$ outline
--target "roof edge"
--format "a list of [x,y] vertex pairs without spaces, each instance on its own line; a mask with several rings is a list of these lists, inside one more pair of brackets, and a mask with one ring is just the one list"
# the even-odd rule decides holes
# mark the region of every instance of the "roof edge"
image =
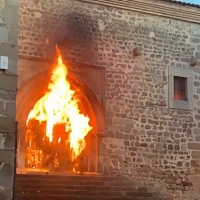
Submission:
[[199,8],[200,8],[200,4],[198,4],[186,2],[179,0],[160,0],[163,1],[171,3],[178,4],[182,6],[187,6],[196,8],[194,7]]
[[156,0],[149,0],[148,2],[145,0],[134,0],[130,1],[114,0],[78,0],[78,1],[90,3],[98,5],[102,5],[127,10],[145,13],[148,14],[166,17],[168,18],[175,19],[183,21],[196,23],[200,24],[200,9],[196,7],[174,3],[168,1]]

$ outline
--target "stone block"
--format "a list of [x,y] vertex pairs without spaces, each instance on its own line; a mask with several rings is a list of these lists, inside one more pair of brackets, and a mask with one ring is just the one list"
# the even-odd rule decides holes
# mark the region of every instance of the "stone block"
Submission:
[[1,90],[0,91],[0,99],[2,99],[8,101],[15,101],[16,99],[16,92],[12,92]]
[[198,59],[200,59],[200,52],[196,52],[195,54],[195,58]]
[[14,149],[0,149],[0,162],[14,162],[15,153]]
[[16,91],[17,87],[17,76],[13,76],[4,74],[0,74],[0,90],[10,91],[14,91],[12,92]]
[[113,121],[113,125],[123,125],[124,124],[123,119],[119,118],[114,118]]
[[197,60],[197,59],[192,57],[191,59],[190,57],[190,66],[194,67],[195,66],[196,66],[198,61]]
[[12,199],[12,195],[13,193],[12,189],[0,189],[0,199],[5,200],[11,200]]
[[196,136],[195,139],[196,142],[200,142],[200,136]]
[[3,42],[2,44],[1,42],[0,49],[0,54],[4,56],[7,56],[11,59],[17,59],[18,55],[18,52],[17,45],[13,44],[9,42]]
[[9,29],[3,25],[1,26],[0,24],[0,42],[4,42],[8,40],[8,35]]
[[[200,183],[197,183],[193,185],[193,190],[196,191],[200,191]],[[198,180],[199,182],[200,180],[200,179]],[[200,195],[200,194],[199,193],[199,195]]]
[[188,143],[188,149],[193,150],[200,150],[200,143]]
[[19,0],[3,0],[5,1],[5,5],[10,6],[19,6]]
[[196,91],[197,94],[200,94],[200,88],[197,88]]
[[2,101],[0,101],[0,115],[3,115],[4,111],[4,102]]
[[100,160],[98,164],[98,169],[99,173],[103,173],[103,164]]
[[199,200],[200,199],[200,195],[199,191],[198,191],[190,190],[192,191],[187,191],[187,195],[191,198],[189,199]]
[[119,131],[119,127],[115,125],[110,125],[108,126],[107,127],[108,132],[109,131],[113,131],[114,132]]
[[133,55],[134,57],[139,56],[143,55],[142,54],[142,49],[139,47],[137,47],[133,49]]
[[14,164],[13,162],[11,163],[2,163],[0,169],[0,186],[6,188],[11,188],[13,187],[14,171]]
[[192,151],[191,155],[192,157],[192,158],[196,159],[200,159],[200,152],[198,151]]
[[194,183],[199,183],[200,185],[200,175],[190,175],[188,176],[189,182]]
[[5,71],[6,74],[15,75],[17,75],[17,60],[15,59],[9,59],[8,62],[8,70]]
[[195,81],[194,80],[193,85],[196,87],[200,86],[200,85],[199,81]]
[[124,119],[124,124],[128,126],[133,126],[133,120],[131,119]]
[[7,104],[6,102],[5,112],[4,110],[4,115],[8,117],[15,118],[16,114],[16,103],[14,102],[8,102]]
[[13,44],[17,45],[18,43],[18,36],[17,38],[18,34],[18,25],[12,25],[12,27],[11,27],[9,32],[8,35],[8,41],[9,41]]
[[192,160],[191,163],[191,167],[198,168],[200,167],[200,160]]
[[4,145],[5,143],[5,139],[2,132],[1,134],[0,132],[0,149],[5,149]]
[[7,117],[0,117],[0,132],[10,133],[14,133],[15,131],[15,118]]
[[110,117],[106,117],[105,120],[106,124],[111,125],[112,125],[112,118]]
[[200,43],[200,38],[198,38],[192,37],[190,40],[191,43]]
[[7,25],[18,24],[18,16],[19,18],[18,11],[19,10],[18,6],[8,6],[8,5],[4,7],[2,11],[2,16],[3,22],[7,24]]
[[200,134],[200,128],[194,128],[194,129],[193,133],[196,134]]
[[1,141],[0,145],[1,143],[0,148],[9,149],[14,149],[15,145],[15,133],[0,133],[0,139],[2,142]]

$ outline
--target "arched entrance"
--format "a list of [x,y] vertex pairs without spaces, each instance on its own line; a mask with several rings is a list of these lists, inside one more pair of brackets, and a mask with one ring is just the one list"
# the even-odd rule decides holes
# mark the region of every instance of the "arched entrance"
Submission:
[[[76,95],[80,102],[81,111],[85,114],[90,118],[90,123],[93,128],[88,135],[86,139],[87,146],[81,155],[79,159],[79,167],[82,172],[98,172],[98,136],[99,133],[104,133],[105,126],[104,122],[104,118],[101,106],[96,96],[93,92],[89,87],[89,86],[72,74],[70,72],[67,77],[72,89],[76,91]],[[22,170],[26,172],[31,171],[30,166],[27,166],[26,159],[26,147],[27,149],[26,134],[27,130],[26,123],[27,117],[30,111],[33,107],[37,100],[41,98],[44,94],[48,86],[51,70],[47,70],[41,73],[40,73],[29,80],[21,86],[18,92],[17,97],[17,112],[16,119],[18,122],[18,141],[17,162],[17,166],[18,170]],[[36,171],[40,171],[42,169],[35,169]]]

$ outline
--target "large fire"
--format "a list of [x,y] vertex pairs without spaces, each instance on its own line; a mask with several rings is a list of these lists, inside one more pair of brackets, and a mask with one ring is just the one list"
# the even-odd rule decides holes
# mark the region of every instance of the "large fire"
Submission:
[[[46,143],[44,142],[48,142],[48,146],[53,146],[56,148],[55,144],[58,144],[66,146],[68,145],[70,150],[70,158],[73,162],[81,153],[85,149],[86,145],[85,138],[88,134],[92,128],[89,124],[90,118],[81,113],[78,103],[79,100],[75,98],[75,91],[70,88],[70,83],[67,79],[68,72],[67,68],[63,62],[62,57],[58,48],[57,47],[58,56],[57,63],[52,71],[51,81],[48,86],[48,90],[45,95],[38,100],[30,112],[27,119],[27,128],[30,133],[33,126],[33,121],[35,121],[39,124],[43,124],[43,130],[44,134],[40,133],[42,137],[36,136],[40,138],[40,143],[43,148]],[[36,148],[33,139],[29,138],[29,147],[31,146],[38,150],[43,155],[41,148]],[[31,161],[30,154],[33,156],[33,152],[31,153],[29,151],[29,157],[28,159],[29,165]],[[54,162],[56,162],[57,153],[55,150],[54,157]],[[59,130],[64,129],[60,135],[54,133],[61,131]],[[35,138],[33,130],[32,131],[32,138]]]

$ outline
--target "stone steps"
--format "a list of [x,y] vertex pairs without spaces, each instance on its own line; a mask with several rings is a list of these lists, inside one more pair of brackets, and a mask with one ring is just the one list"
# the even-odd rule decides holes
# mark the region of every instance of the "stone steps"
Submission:
[[112,197],[104,196],[100,197],[96,196],[90,197],[92,196],[74,196],[70,195],[60,196],[44,195],[46,196],[30,195],[28,195],[24,196],[22,195],[17,197],[21,200],[163,200],[163,198],[157,197]]
[[46,190],[55,189],[55,186],[60,188],[58,189],[62,191],[65,190],[74,190],[85,191],[89,190],[110,191],[128,191],[137,192],[137,190],[130,186],[113,186],[107,187],[109,186],[93,185],[59,185],[60,184],[54,185],[48,184],[44,185],[40,184],[35,184],[31,185],[27,184],[22,185],[18,184],[17,191],[24,190],[24,191],[29,190],[37,190],[38,188],[42,188],[42,190]]
[[91,176],[89,175],[49,175],[22,174],[16,175],[15,188],[15,200],[78,200],[162,200],[157,193],[150,192],[147,188],[143,187],[137,187],[130,181],[126,181],[120,178],[116,178],[112,177],[96,175]]
[[35,194],[42,195],[47,195],[45,194],[52,195],[56,195],[61,196],[68,195],[87,196],[116,196],[114,197],[118,196],[122,197],[123,196],[127,197],[132,196],[147,197],[151,197],[153,196],[152,193],[144,192],[135,192],[137,191],[131,192],[133,191],[128,192],[119,190],[120,191],[114,190],[98,190],[79,190],[77,189],[73,190],[69,190],[51,189],[27,189],[25,190],[21,189],[16,191],[16,194],[20,194],[35,195]]

